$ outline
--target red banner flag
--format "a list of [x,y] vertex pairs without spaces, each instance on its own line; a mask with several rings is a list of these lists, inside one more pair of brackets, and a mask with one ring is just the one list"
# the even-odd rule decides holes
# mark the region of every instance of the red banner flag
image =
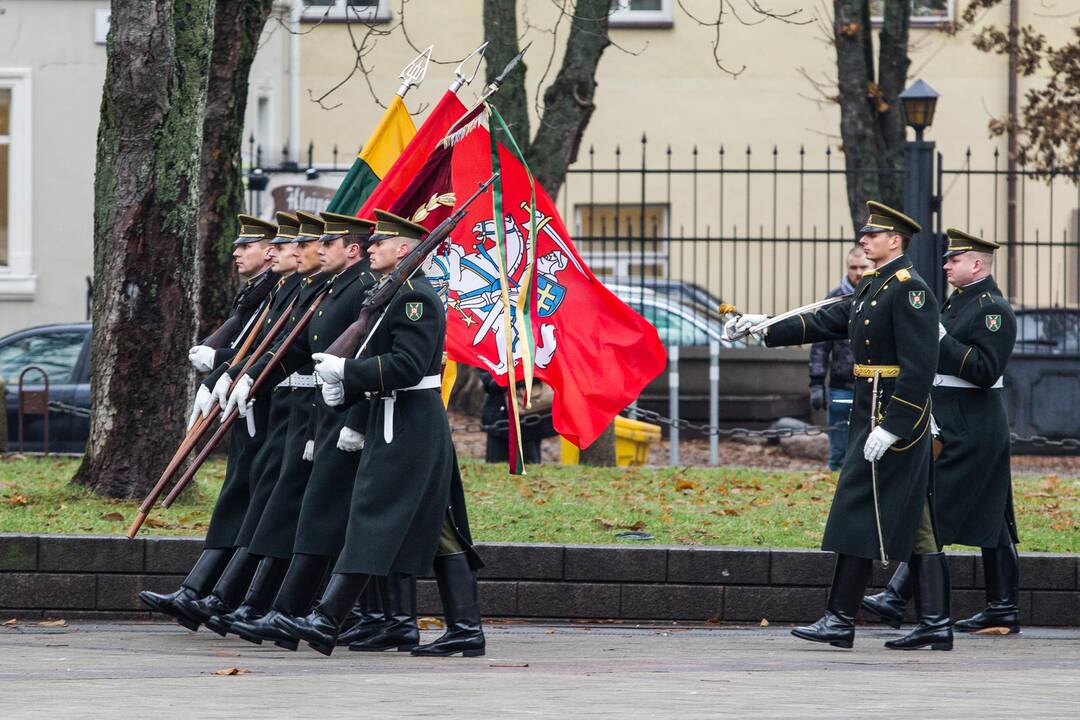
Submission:
[[[654,327],[606,288],[581,260],[551,198],[537,184],[535,259],[531,324],[535,341],[535,375],[554,389],[553,418],[554,429],[579,447],[587,447],[603,432],[617,414],[637,398],[644,387],[664,369],[667,356]],[[528,264],[530,186],[525,168],[506,148],[500,147],[505,235],[510,308],[503,305],[491,199],[479,198],[453,233],[448,247],[434,258],[429,273],[437,284],[446,283],[448,304],[447,349],[450,359],[489,370],[502,385],[507,383],[505,312],[516,313],[518,291]],[[491,154],[487,130],[478,127],[453,147],[451,163],[453,191],[458,198],[468,197],[491,174]],[[526,349],[514,338],[515,359]]]

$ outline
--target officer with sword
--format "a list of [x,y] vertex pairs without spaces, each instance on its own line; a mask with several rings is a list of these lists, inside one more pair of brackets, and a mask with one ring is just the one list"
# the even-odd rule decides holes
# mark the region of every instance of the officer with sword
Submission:
[[854,359],[855,393],[849,430],[849,444],[821,546],[838,554],[825,615],[813,624],[791,630],[799,638],[845,648],[853,645],[856,618],[874,559],[909,563],[919,603],[919,624],[908,636],[886,642],[887,648],[951,650],[953,641],[949,615],[949,583],[947,562],[935,538],[929,500],[931,472],[930,393],[937,363],[939,316],[936,301],[904,252],[921,225],[901,212],[874,201],[868,202],[869,218],[859,232],[859,243],[876,269],[865,274],[851,296],[772,319],[762,315],[742,315],[727,322],[725,335],[762,334],[768,346],[796,345],[826,340],[850,338]]

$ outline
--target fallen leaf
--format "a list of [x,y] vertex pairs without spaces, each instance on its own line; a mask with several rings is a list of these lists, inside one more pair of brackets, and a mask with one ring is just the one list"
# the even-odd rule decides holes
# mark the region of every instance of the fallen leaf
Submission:
[[14,494],[6,497],[6,502],[12,506],[24,506],[28,504],[29,500],[27,496],[19,494]]
[[234,667],[224,669],[215,671],[211,674],[218,676],[233,676],[237,675],[248,674],[250,671],[246,669]]
[[769,626],[769,622],[767,619],[763,618],[760,622],[760,627],[767,627]]
[[108,512],[101,515],[100,519],[104,520],[117,521],[124,521],[124,517],[121,513],[114,511]]
[[717,615],[709,618],[704,621],[708,624],[721,624],[721,619],[719,615]]
[[488,667],[499,668],[524,668],[529,667],[529,663],[491,663]]
[[151,517],[146,519],[144,523],[147,527],[156,528],[167,528],[171,527],[169,523],[160,519]]
[[445,624],[441,619],[433,617],[420,617],[417,621],[420,630],[428,630],[441,629],[445,628]]
[[218,651],[214,653],[214,656],[221,657],[228,657],[239,656],[241,653],[234,651]]
[[630,530],[635,531],[641,531],[646,527],[646,523],[642,520],[638,520],[633,523],[628,525],[619,525],[618,527],[622,529]]
[[14,626],[18,623],[16,618],[12,618],[2,623],[3,626]]
[[679,491],[692,490],[696,488],[696,484],[692,481],[685,479],[681,479],[676,482],[675,490]]
[[1009,634],[1009,628],[1005,627],[990,627],[975,631],[975,634],[986,635],[1005,635]]
[[37,626],[46,627],[67,627],[67,622],[63,619],[58,619],[54,620],[51,620],[39,622]]
[[670,523],[674,520],[673,519],[671,515],[667,513],[664,513],[661,517],[661,521],[665,523]]

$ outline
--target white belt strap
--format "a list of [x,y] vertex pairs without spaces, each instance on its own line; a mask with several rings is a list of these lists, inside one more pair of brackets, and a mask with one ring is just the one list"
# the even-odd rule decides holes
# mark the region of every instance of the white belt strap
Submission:
[[[937,374],[934,379],[933,386],[938,387],[947,387],[971,389],[986,389],[982,387],[956,376]],[[1003,380],[1000,376],[990,387],[990,389],[999,388],[1003,388]]]
[[394,436],[393,429],[393,420],[395,400],[396,393],[415,390],[432,389],[441,388],[441,379],[440,375],[430,375],[424,377],[420,382],[413,386],[396,390],[389,395],[381,398],[384,403],[384,421],[383,425],[384,435],[384,442],[388,444],[392,442]]
[[315,374],[302,374],[295,372],[279,383],[276,388],[312,388],[316,387]]

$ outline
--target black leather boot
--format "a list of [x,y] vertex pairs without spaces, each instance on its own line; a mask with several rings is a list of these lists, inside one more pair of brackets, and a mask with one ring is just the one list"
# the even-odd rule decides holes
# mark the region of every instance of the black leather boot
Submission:
[[419,644],[419,630],[417,622],[416,601],[416,576],[397,573],[391,575],[386,579],[389,602],[384,628],[368,638],[348,644],[351,651],[377,652],[393,649],[400,651],[410,651]]
[[878,617],[881,621],[896,629],[901,627],[907,603],[911,599],[913,587],[910,570],[907,563],[900,563],[886,587],[881,593],[863,597],[861,605],[863,610]]
[[467,658],[485,655],[485,639],[482,628],[477,596],[477,583],[465,552],[435,557],[434,570],[446,620],[446,632],[432,643],[416,647],[411,654],[415,656],[447,656],[460,652]]
[[1018,600],[1019,596],[1019,562],[1015,545],[1011,544],[994,548],[982,548],[982,553],[987,605],[984,610],[969,618],[956,622],[953,627],[956,631],[970,633],[994,627],[1006,627],[1011,635],[1020,631]]
[[304,617],[298,617],[282,614],[277,615],[273,621],[275,627],[294,638],[306,641],[310,647],[327,656],[332,654],[342,624],[372,576],[360,573],[334,573],[316,607]]
[[376,635],[386,627],[387,617],[384,608],[390,607],[386,578],[382,576],[373,576],[346,620],[336,642],[340,646],[364,641]]
[[279,558],[264,557],[260,561],[242,602],[236,610],[225,614],[212,617],[205,622],[207,627],[223,636],[231,631],[231,625],[235,622],[251,622],[265,615],[278,591],[288,566],[288,562]]
[[299,640],[281,631],[274,623],[275,618],[282,614],[302,615],[308,612],[325,575],[330,566],[332,558],[320,555],[294,554],[271,609],[267,614],[251,622],[234,622],[231,627],[231,631],[244,639],[260,645],[264,640],[273,642],[280,647],[296,651]]
[[933,650],[947,651],[953,649],[953,634],[950,618],[950,585],[947,558],[943,552],[913,556],[910,563],[914,581],[916,606],[919,625],[904,637],[886,642],[885,646],[890,649],[911,650],[928,646]]
[[260,557],[250,555],[244,546],[236,550],[211,592],[203,597],[196,600],[182,599],[176,603],[187,616],[205,624],[212,617],[229,613],[238,605],[250,583],[260,561]]
[[816,642],[827,643],[835,647],[852,648],[855,630],[854,621],[871,572],[871,560],[850,555],[838,554],[826,612],[823,617],[811,625],[793,628],[791,633],[797,637]]
[[177,603],[179,601],[194,601],[208,594],[229,561],[233,553],[233,548],[203,549],[200,556],[179,589],[172,593],[164,594],[143,591],[138,594],[139,599],[155,611],[171,616],[189,630],[196,631],[200,622],[186,615]]

